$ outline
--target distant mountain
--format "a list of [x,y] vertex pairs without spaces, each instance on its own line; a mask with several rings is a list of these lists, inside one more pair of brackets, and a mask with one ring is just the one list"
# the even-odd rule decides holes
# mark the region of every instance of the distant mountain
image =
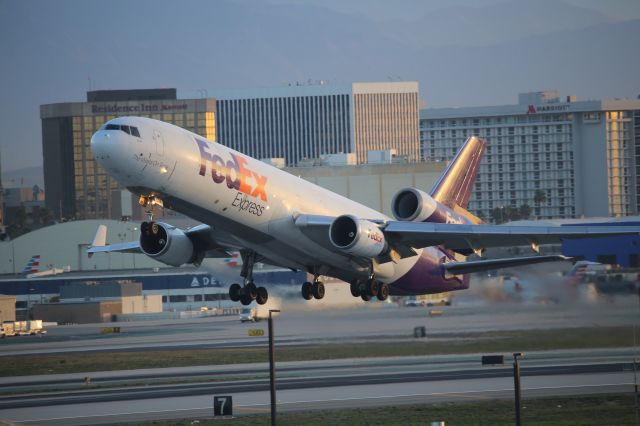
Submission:
[[[640,67],[637,43],[640,38],[640,21],[612,22],[610,17],[558,0],[508,0],[476,6],[470,1],[449,1],[416,9],[416,15],[375,21],[363,15],[337,12],[321,7],[322,3],[278,4],[255,0],[191,0],[184,3],[166,0],[110,1],[107,8],[102,2],[59,1],[53,2],[0,2],[0,57],[12,59],[3,62],[0,84],[0,124],[4,132],[0,141],[3,163],[18,167],[36,166],[42,163],[39,106],[43,104],[84,100],[86,90],[173,87],[186,92],[203,89],[250,88],[320,80],[336,82],[403,80],[419,80],[422,97],[433,107],[506,104],[515,102],[518,92],[551,89],[583,98],[635,97],[640,91],[637,71]],[[405,0],[403,8],[410,11],[411,2]]]
[[582,29],[533,36],[488,47],[426,48],[420,50],[419,59],[413,62],[416,68],[423,70],[420,80],[422,89],[430,106],[477,106],[516,103],[517,93],[540,90],[555,89],[564,95],[577,95],[578,100],[622,98],[635,98],[640,92],[640,82],[637,71],[640,67],[640,57],[637,53],[637,42],[640,38],[640,20],[602,24]]
[[592,10],[579,7],[557,0],[543,0],[529,1],[508,0],[480,7],[458,4],[434,11],[409,22],[399,21],[382,22],[379,26],[381,32],[410,46],[425,47],[471,46],[475,47],[488,46],[510,42],[534,36],[586,28],[601,24],[614,22],[611,18]]
[[1,178],[2,180],[2,185],[4,188],[23,187],[32,187],[37,184],[42,189],[44,189],[44,183],[43,170],[42,166],[37,167],[31,167],[5,172],[3,170]]

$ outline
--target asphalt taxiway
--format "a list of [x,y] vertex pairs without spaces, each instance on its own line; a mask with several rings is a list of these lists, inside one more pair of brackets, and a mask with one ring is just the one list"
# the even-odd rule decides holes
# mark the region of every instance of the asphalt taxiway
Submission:
[[[580,327],[598,327],[632,325],[639,323],[640,313],[636,297],[622,298],[615,303],[538,305],[485,304],[453,306],[435,309],[443,310],[443,316],[429,317],[429,308],[400,308],[384,304],[356,305],[336,309],[319,301],[307,304],[294,303],[281,305],[282,312],[275,321],[278,345],[332,342],[387,341],[411,336],[415,326],[425,326],[431,339],[457,338],[464,333],[507,330],[546,329]],[[181,320],[141,321],[106,324],[121,327],[121,334],[101,334],[102,324],[65,325],[50,328],[46,336],[38,337],[4,339],[0,341],[0,357],[27,354],[50,354],[54,353],[152,349],[222,348],[260,346],[265,345],[266,337],[247,337],[247,330],[251,328],[266,328],[266,322],[241,324],[237,316]]]

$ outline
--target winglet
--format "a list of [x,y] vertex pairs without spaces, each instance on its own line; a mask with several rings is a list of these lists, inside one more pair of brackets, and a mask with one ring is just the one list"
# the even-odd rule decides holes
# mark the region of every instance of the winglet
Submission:
[[[106,245],[106,239],[107,229],[106,225],[101,224],[98,227],[92,243],[90,247],[101,247]],[[92,257],[93,253],[89,252],[87,256]]]

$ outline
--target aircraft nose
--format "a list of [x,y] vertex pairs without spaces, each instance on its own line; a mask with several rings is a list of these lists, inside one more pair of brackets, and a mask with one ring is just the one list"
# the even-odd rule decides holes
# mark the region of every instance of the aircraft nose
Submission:
[[110,133],[102,130],[99,130],[92,136],[90,144],[93,155],[96,160],[101,161],[107,159],[109,156],[108,150],[109,144],[111,138]]
[[123,167],[126,167],[129,156],[130,145],[127,140],[128,135],[120,130],[99,130],[91,137],[91,149],[96,162],[109,171],[115,172]]

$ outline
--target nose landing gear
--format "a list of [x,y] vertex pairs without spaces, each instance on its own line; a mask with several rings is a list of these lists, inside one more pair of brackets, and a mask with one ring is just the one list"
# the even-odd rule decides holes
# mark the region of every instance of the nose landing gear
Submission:
[[268,291],[262,286],[258,287],[253,281],[253,269],[256,259],[256,253],[251,250],[244,250],[240,252],[243,263],[242,270],[240,275],[244,278],[244,285],[242,286],[237,283],[232,284],[229,289],[229,296],[231,300],[235,302],[239,301],[245,306],[250,304],[255,300],[260,305],[264,305],[268,299]]

